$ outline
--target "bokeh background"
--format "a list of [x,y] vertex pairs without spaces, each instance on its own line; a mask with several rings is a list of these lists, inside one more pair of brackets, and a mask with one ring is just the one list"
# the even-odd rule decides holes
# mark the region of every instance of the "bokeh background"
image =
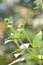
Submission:
[[[9,29],[7,29],[7,27],[4,21],[5,18],[12,18],[14,24],[13,25],[15,29],[17,29],[19,24],[24,23],[24,20],[28,20],[27,21],[25,28],[26,32],[30,38],[32,40],[39,31],[42,30],[43,32],[43,26],[42,28],[43,24],[43,11],[40,9],[34,9],[36,6],[36,4],[34,4],[34,0],[0,0],[0,65],[8,65],[8,63],[15,59],[11,54],[10,56],[10,53],[18,48],[13,42],[9,42],[8,44],[4,45],[4,42],[7,37],[11,35],[10,34],[11,30]],[[23,38],[22,41],[27,43],[28,42],[26,38]],[[17,64],[19,65],[21,63]]]

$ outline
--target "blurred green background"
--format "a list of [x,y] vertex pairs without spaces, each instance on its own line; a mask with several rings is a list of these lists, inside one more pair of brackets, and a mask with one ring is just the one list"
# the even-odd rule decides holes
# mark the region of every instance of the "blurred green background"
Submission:
[[[40,30],[43,30],[43,13],[41,9],[35,9],[37,10],[33,9],[36,7],[36,4],[34,4],[34,0],[0,0],[0,65],[8,65],[8,63],[15,59],[13,56],[12,57],[10,53],[17,49],[18,48],[13,42],[9,42],[9,44],[4,45],[4,42],[7,37],[11,35],[10,34],[11,30],[7,28],[6,24],[4,23],[4,19],[7,18],[12,18],[13,20],[13,24],[14,22],[13,26],[16,30],[17,29],[19,24],[24,23],[24,20],[28,21],[27,22],[25,26],[25,30],[28,36],[29,36],[31,40],[32,42],[32,40],[35,36]],[[28,42],[26,38],[23,36],[21,37],[23,37],[22,41],[27,43]],[[21,64],[20,63],[18,64],[16,65],[20,65],[19,64],[22,65],[25,65],[23,64],[21,62]]]

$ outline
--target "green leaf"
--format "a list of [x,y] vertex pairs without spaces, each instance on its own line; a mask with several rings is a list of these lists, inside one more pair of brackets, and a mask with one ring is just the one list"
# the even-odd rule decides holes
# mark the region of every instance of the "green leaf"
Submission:
[[42,41],[42,31],[40,31],[35,37],[33,40],[33,45],[36,47],[41,47]]
[[9,64],[10,65],[14,64],[21,61],[28,60],[36,59],[37,57],[37,56],[29,54],[28,52],[27,54],[26,54],[20,58],[16,60]]

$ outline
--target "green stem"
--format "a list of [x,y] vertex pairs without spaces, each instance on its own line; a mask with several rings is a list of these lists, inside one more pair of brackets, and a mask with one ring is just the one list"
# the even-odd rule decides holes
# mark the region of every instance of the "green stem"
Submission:
[[[23,45],[27,51],[28,52],[32,54],[34,53],[32,53],[33,51],[34,50],[30,51],[31,50],[27,48]],[[22,46],[23,42],[20,40],[22,39],[18,39]]]
[[19,44],[14,41],[16,40],[13,40],[14,44],[15,42],[18,47],[20,50],[20,48]]

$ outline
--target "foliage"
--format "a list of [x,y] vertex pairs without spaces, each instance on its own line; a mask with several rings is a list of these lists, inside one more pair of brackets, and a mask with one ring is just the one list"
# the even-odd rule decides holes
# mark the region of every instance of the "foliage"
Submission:
[[39,9],[43,10],[43,0],[35,0],[35,2],[34,2],[36,5],[35,9]]
[[[30,6],[30,4],[32,4],[34,0],[32,0],[32,1],[31,0],[20,0],[20,4],[18,2],[17,7],[14,7],[15,9],[14,11],[16,12],[16,16],[15,17],[16,20],[17,18],[24,18],[25,20],[24,20],[23,24],[18,25],[18,28],[17,29],[14,29],[14,27],[13,26],[14,24],[13,24],[13,20],[11,16],[9,19],[7,18],[4,21],[6,23],[6,26],[7,26],[7,30],[5,35],[7,35],[8,38],[7,39],[6,38],[4,43],[7,47],[6,48],[5,52],[7,52],[7,53],[9,52],[9,53],[11,53],[12,56],[14,56],[15,58],[14,61],[7,65],[16,65],[16,64],[19,65],[20,64],[20,65],[43,65],[43,33],[42,33],[43,31],[41,31],[35,36],[34,32],[32,32],[28,29],[28,31],[27,31],[27,29],[25,29],[25,25],[26,25],[27,21],[28,18],[31,18],[35,16],[35,12],[30,9],[24,7],[29,7],[29,8],[33,8],[33,6],[32,5]],[[42,0],[35,0],[34,4],[36,4],[36,7],[34,9],[41,9],[43,11],[43,1]],[[10,60],[6,60],[6,57],[5,56],[2,56],[0,57],[0,63],[1,65],[6,65],[7,62],[9,63],[8,61]],[[15,44],[15,46],[12,46],[10,45],[10,46],[7,46],[7,43],[10,43],[13,42]],[[23,38],[25,38],[26,40],[28,40],[28,43],[25,43],[22,41]],[[42,25],[42,30],[43,30],[43,25]],[[3,30],[5,29],[5,27],[3,27]],[[7,33],[9,34],[7,35]],[[10,8],[13,9],[13,8]],[[0,1],[1,2],[1,0]],[[19,6],[18,5],[19,4]],[[20,6],[20,5],[22,5]],[[24,12],[24,11],[26,11]],[[30,13],[32,13],[30,14]],[[29,32],[27,33],[27,32]],[[17,47],[15,48],[15,47]],[[12,49],[12,48],[14,48]],[[31,1],[31,2],[30,2]],[[29,5],[28,5],[29,4]],[[8,9],[9,9],[9,8]],[[17,16],[18,15],[18,16]],[[1,29],[2,30],[2,29]],[[35,37],[34,36],[35,36]],[[3,61],[3,62],[2,62]]]
[[[32,15],[34,16],[34,13],[31,10],[28,9],[27,8],[25,9],[25,7],[19,6],[19,7],[15,7],[15,10],[17,14],[19,13],[21,17],[23,17],[25,20],[24,21],[23,24],[18,25],[18,28],[17,29],[14,29],[14,27],[13,27],[13,20],[11,16],[9,19],[7,18],[4,21],[6,23],[7,26],[7,29],[9,29],[9,31],[7,30],[7,32],[6,33],[9,32],[7,40],[6,38],[4,44],[6,44],[7,45],[7,43],[9,43],[10,42],[11,43],[11,40],[13,43],[18,46],[12,46],[12,47],[14,47],[14,49],[11,48],[11,46],[6,47],[5,53],[7,49],[7,54],[8,52],[11,53],[11,55],[13,55],[15,58],[14,61],[7,65],[16,65],[16,64],[19,65],[20,64],[20,65],[43,65],[43,39],[42,38],[43,37],[43,34],[41,30],[34,38],[34,35],[33,32],[30,31],[30,30],[28,30],[30,32],[27,34],[27,30],[25,29],[25,26],[27,22],[27,18],[29,18],[30,17],[31,19]],[[34,9],[41,9],[43,11],[43,3],[42,0],[40,1],[39,0],[35,0],[34,4],[36,4],[36,7]],[[28,40],[28,43],[23,43],[22,39],[23,39],[23,36],[24,36],[24,38],[26,38]],[[23,11],[23,12],[21,12],[23,8],[23,10],[25,10],[25,12]],[[31,15],[29,14],[31,12]],[[15,47],[18,47],[15,49]],[[28,1],[30,2],[31,0]],[[30,37],[32,38],[30,39]],[[4,59],[2,58],[2,60]],[[21,3],[23,5],[22,3]],[[20,10],[21,9],[21,11]],[[26,45],[26,44],[28,44]],[[23,1],[23,0],[22,0]],[[33,0],[32,0],[33,1]],[[27,3],[27,2],[26,2]],[[25,4],[24,4],[25,5]],[[18,16],[19,17],[19,16]],[[28,17],[29,16],[29,17]],[[16,18],[16,17],[15,17]],[[10,35],[9,35],[10,34]],[[6,60],[6,59],[5,60]],[[7,62],[7,61],[6,62]]]
[[[9,39],[11,39],[18,46],[18,49],[13,52],[11,54],[16,54],[16,53],[20,53],[21,57],[18,58],[18,59],[14,60],[13,62],[7,65],[13,65],[14,64],[15,65],[15,63],[19,62],[28,61],[28,64],[27,65],[31,65],[31,63],[32,63],[32,65],[34,64],[34,65],[37,64],[38,65],[39,64],[39,65],[42,65],[43,64],[43,52],[41,50],[43,49],[43,41],[42,41],[42,36],[43,36],[42,31],[41,31],[35,36],[35,38],[34,37],[32,41],[30,39],[25,31],[25,24],[26,24],[26,21],[24,21],[24,24],[21,24],[18,26],[18,29],[16,30],[14,30],[12,25],[13,23],[12,24],[8,24],[11,23],[10,21],[10,19],[7,19],[5,21],[8,21],[6,23],[9,28],[12,29],[13,32],[11,33],[11,35],[7,38],[7,42],[5,41],[5,45],[6,43],[9,42]],[[26,37],[29,43],[29,44],[31,47],[29,47],[27,48],[25,45],[23,45],[24,43],[22,42],[21,38],[23,34]],[[21,46],[20,45],[23,45],[24,48],[21,48]],[[19,45],[19,42],[20,42],[20,45]],[[9,25],[11,25],[10,27]],[[26,44],[26,43],[25,43]],[[33,62],[32,62],[33,61]]]

